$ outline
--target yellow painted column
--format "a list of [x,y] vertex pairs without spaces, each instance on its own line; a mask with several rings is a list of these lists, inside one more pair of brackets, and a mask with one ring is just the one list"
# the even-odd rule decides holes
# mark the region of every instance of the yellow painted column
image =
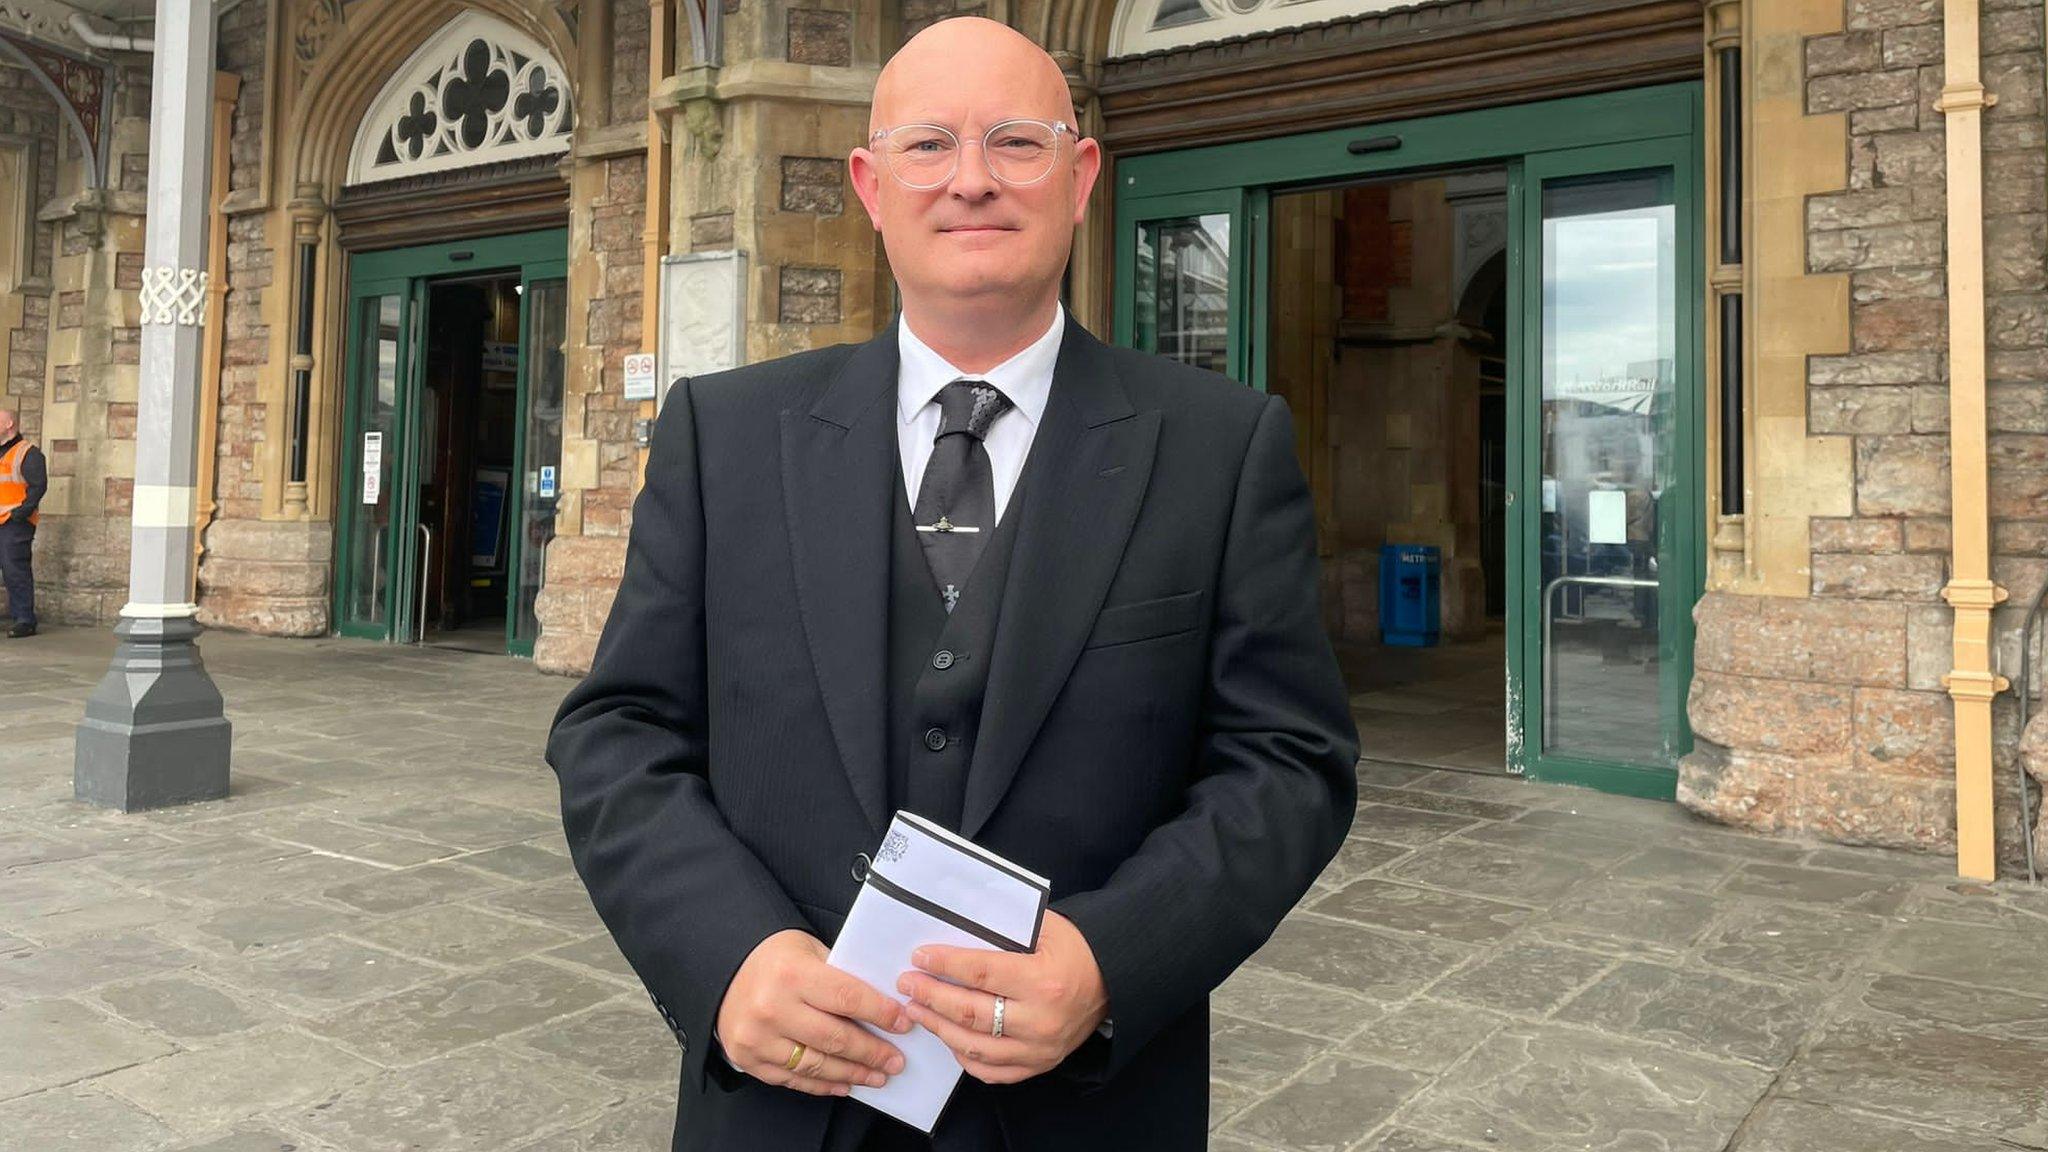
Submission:
[[2008,683],[1992,669],[1992,611],[2008,594],[1990,579],[1986,386],[1982,112],[1994,100],[1980,83],[1980,0],[1944,0],[1946,84],[1936,107],[1946,116],[1951,475],[1953,501],[1951,578],[1943,594],[1954,610],[1953,670],[1943,679],[1956,709],[1957,869],[1960,877],[1987,881],[1995,878],[1992,700]]
[[[659,109],[655,97],[673,72],[675,37],[672,0],[650,0],[648,109],[647,114],[645,250],[643,277],[641,351],[653,351],[657,345],[659,320],[660,260],[666,254],[671,176],[666,112]],[[652,401],[644,402],[642,415],[651,415]]]

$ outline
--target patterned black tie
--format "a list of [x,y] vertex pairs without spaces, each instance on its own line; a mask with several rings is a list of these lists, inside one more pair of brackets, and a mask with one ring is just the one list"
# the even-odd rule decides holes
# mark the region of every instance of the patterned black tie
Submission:
[[954,609],[986,539],[994,532],[997,519],[991,465],[983,440],[994,421],[1011,407],[1011,401],[990,383],[963,379],[951,382],[940,391],[941,425],[917,495],[914,517],[927,560],[949,613]]

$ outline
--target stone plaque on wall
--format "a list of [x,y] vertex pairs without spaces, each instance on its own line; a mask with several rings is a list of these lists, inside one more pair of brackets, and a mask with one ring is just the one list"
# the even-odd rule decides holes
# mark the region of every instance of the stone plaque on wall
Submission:
[[662,259],[658,405],[664,401],[669,386],[679,377],[705,374],[740,366],[744,353],[744,315],[745,255],[737,251],[711,251],[667,256]]

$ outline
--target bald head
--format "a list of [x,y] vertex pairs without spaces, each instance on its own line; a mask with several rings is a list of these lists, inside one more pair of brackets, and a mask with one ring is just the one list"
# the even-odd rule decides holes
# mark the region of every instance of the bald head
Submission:
[[938,120],[968,74],[993,82],[1014,94],[1015,115],[1057,119],[1073,125],[1077,120],[1066,78],[1053,58],[1027,37],[1001,22],[979,17],[955,17],[931,25],[912,38],[885,66],[877,81],[872,106],[870,132],[910,121]]
[[12,437],[18,427],[18,421],[16,412],[9,409],[0,408],[0,440],[5,440]]

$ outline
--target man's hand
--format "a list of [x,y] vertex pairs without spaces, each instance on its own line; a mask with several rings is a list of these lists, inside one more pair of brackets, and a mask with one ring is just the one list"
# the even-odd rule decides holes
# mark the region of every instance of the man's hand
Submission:
[[[911,999],[910,1017],[946,1042],[966,1073],[988,1084],[1016,1083],[1044,1073],[1060,1063],[1098,1028],[1107,1013],[1107,993],[1093,953],[1077,928],[1058,913],[1046,912],[1036,952],[1025,954],[932,945],[917,950],[912,959],[919,969],[899,977],[898,990]],[[995,995],[1006,997],[1003,1038],[990,1035]]]
[[[879,1088],[904,1066],[898,1049],[857,1026],[860,1021],[897,1034],[909,1031],[911,1023],[901,1005],[856,978],[827,964],[828,948],[808,933],[793,929],[774,933],[754,948],[735,975],[719,1008],[714,1032],[730,1060],[743,1071],[765,1082],[815,1095],[844,1096],[855,1083]],[[807,1049],[793,1071],[785,1067],[798,1043]]]

